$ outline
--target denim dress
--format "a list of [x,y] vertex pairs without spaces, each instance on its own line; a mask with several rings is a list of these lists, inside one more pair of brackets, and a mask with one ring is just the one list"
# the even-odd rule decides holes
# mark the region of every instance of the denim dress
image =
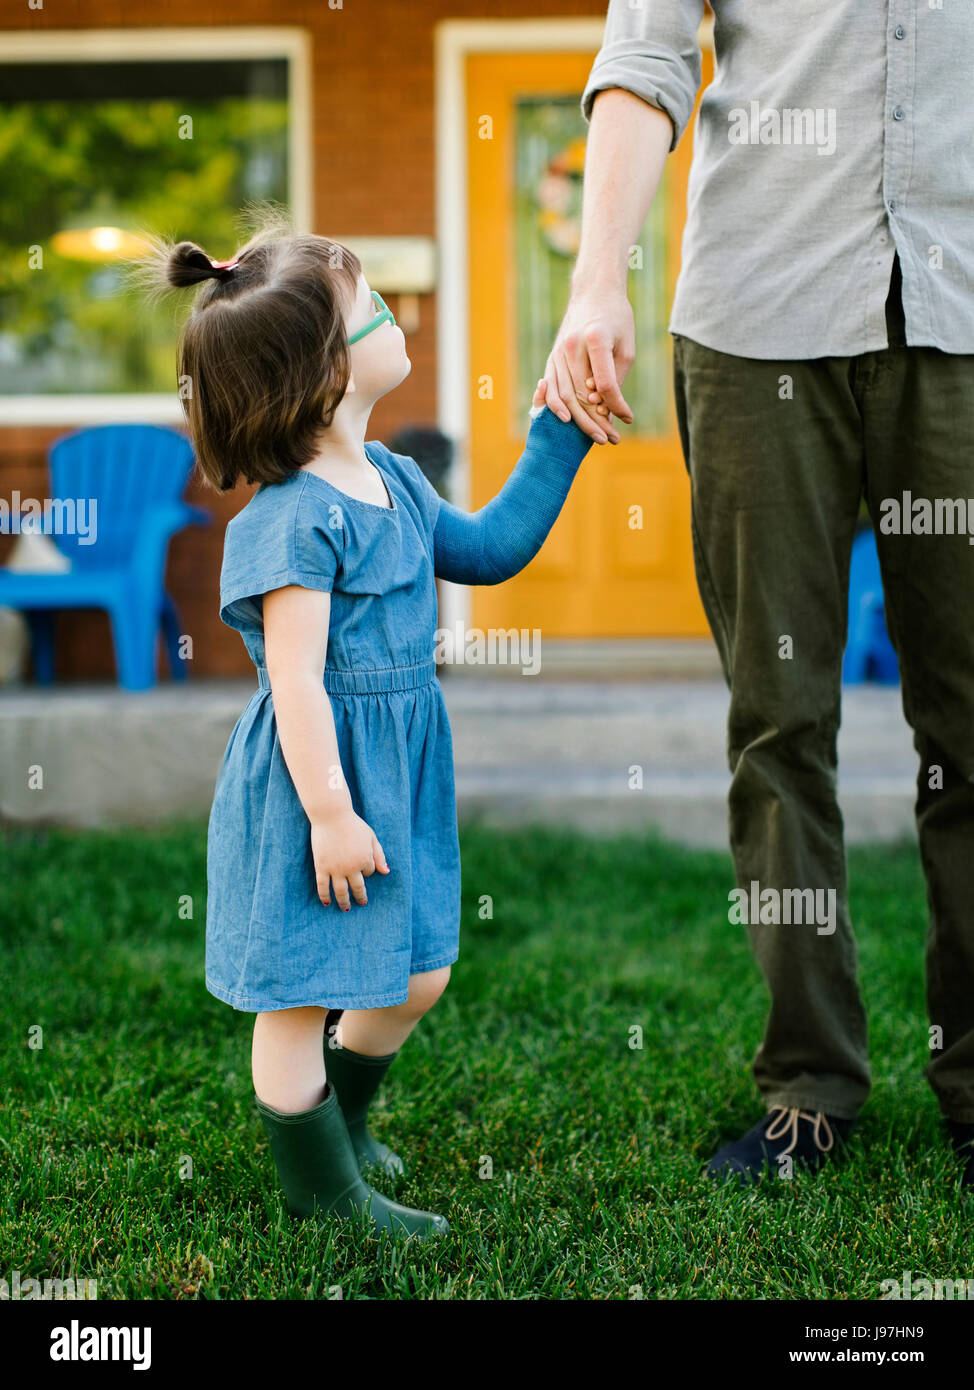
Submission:
[[[564,424],[545,409],[532,426],[524,454],[497,498],[472,517],[442,500],[413,460],[368,440],[364,449],[386,484],[390,507],[353,499],[313,472],[297,471],[279,484],[263,484],[227,528],[221,581],[221,619],[241,633],[260,682],[232,732],[218,776],[209,823],[207,857],[206,989],[239,1010],[258,1012],[295,1007],[368,1008],[395,1005],[408,999],[408,977],[458,960],[461,886],[451,731],[435,665],[437,606],[435,572],[463,583],[496,583],[523,568],[548,534],[591,440],[573,423]],[[368,902],[345,911],[318,898],[308,819],[282,756],[265,659],[261,595],[288,584],[332,593],[324,679],[333,713],[342,768],[355,812],[375,831],[391,871],[366,878]]]

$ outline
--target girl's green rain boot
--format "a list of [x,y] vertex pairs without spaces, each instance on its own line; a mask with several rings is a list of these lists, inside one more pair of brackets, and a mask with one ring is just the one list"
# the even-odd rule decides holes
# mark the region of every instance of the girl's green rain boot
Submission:
[[335,1088],[326,1083],[325,1098],[309,1111],[287,1114],[272,1109],[255,1096],[290,1213],[295,1218],[354,1217],[365,1211],[377,1229],[422,1239],[430,1235],[446,1233],[451,1228],[443,1216],[402,1206],[384,1197],[363,1180]]
[[379,1085],[398,1052],[376,1057],[361,1054],[331,1043],[335,1042],[334,1031],[342,1011],[332,1010],[327,1013],[324,1037],[324,1052],[326,1076],[335,1087],[359,1165],[379,1165],[390,1176],[404,1174],[405,1168],[400,1156],[372,1136],[367,1127],[368,1111]]

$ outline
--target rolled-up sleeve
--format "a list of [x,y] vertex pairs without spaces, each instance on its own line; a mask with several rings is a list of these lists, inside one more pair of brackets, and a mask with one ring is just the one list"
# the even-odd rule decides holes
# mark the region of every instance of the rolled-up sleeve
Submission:
[[704,0],[628,0],[610,0],[601,48],[595,60],[581,98],[581,110],[586,123],[590,122],[593,101],[598,91],[622,87],[666,113],[674,126],[670,150],[675,149],[691,117],[701,79],[701,56],[697,35],[703,15]]

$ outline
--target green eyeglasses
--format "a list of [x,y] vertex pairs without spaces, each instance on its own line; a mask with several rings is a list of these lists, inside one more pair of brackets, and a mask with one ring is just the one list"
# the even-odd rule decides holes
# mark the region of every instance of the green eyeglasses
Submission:
[[373,290],[371,293],[374,303],[378,306],[375,315],[367,324],[347,339],[350,345],[354,343],[367,334],[371,332],[387,320],[394,326],[396,321],[392,313],[388,308],[379,293]]

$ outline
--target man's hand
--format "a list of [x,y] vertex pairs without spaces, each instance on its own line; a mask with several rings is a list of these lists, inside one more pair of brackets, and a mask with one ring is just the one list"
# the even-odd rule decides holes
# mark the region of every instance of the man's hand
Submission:
[[620,436],[611,423],[612,412],[628,423],[632,423],[633,413],[622,395],[620,386],[633,362],[635,354],[634,321],[631,306],[624,291],[590,289],[572,296],[546,365],[543,398],[551,410],[564,420],[571,418],[598,443],[619,442]]

